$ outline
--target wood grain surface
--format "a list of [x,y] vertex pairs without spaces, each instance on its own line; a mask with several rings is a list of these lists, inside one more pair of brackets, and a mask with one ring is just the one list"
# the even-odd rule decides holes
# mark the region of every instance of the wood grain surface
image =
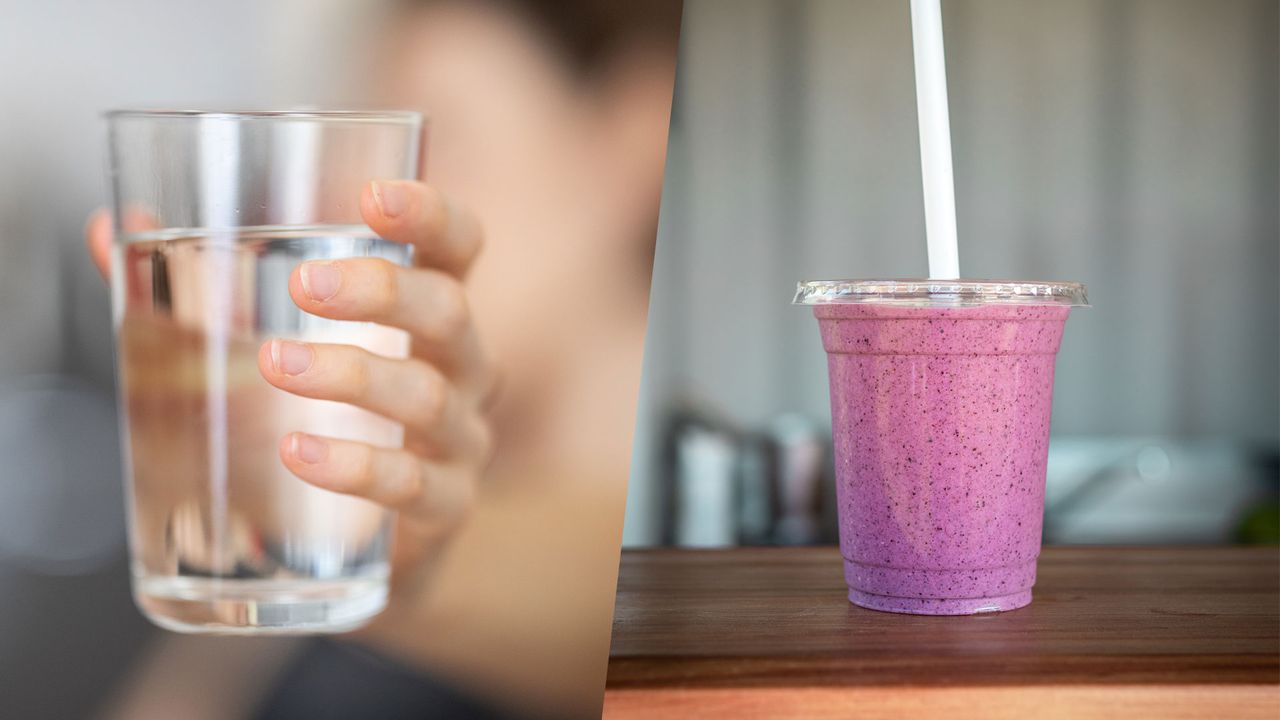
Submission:
[[660,550],[623,552],[606,697],[607,717],[883,717],[947,713],[954,717],[1280,717],[1280,548],[1048,548],[1042,554],[1033,604],[1017,611],[964,617],[922,617],[875,612],[850,605],[846,599],[839,555],[835,548],[772,548],[710,551]]

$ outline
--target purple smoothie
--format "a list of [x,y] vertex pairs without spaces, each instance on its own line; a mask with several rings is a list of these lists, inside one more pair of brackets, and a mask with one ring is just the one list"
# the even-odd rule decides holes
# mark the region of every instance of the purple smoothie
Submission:
[[854,302],[814,305],[828,357],[841,546],[850,601],[860,606],[891,612],[949,615],[1016,609],[1030,603],[1040,545],[1054,366],[1069,305],[1000,303],[944,306]]

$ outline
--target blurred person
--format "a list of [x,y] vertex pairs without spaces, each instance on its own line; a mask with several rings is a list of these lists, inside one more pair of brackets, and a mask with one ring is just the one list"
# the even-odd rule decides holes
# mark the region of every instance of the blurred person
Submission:
[[[269,342],[259,350],[259,371],[269,383],[292,393],[351,402],[407,424],[405,450],[392,451],[294,433],[280,440],[280,460],[300,479],[322,488],[361,496],[398,510],[391,601],[383,614],[344,645],[325,640],[237,640],[165,635],[136,669],[108,713],[118,718],[383,717],[591,716],[599,713],[606,663],[673,81],[680,6],[678,0],[633,4],[594,0],[489,0],[477,3],[420,0],[396,4],[369,88],[380,105],[424,110],[431,126],[426,182],[374,182],[360,199],[363,218],[380,236],[416,246],[414,269],[400,269],[370,258],[304,265],[293,272],[289,294],[305,312],[342,319],[369,319],[406,329],[414,339],[410,360],[384,360],[340,346]],[[111,242],[109,218],[99,213],[86,229],[92,258],[105,271]]]

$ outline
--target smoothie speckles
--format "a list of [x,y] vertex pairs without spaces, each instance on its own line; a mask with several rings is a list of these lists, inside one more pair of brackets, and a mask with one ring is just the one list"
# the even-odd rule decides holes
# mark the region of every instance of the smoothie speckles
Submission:
[[1054,362],[1069,306],[995,304],[965,307],[920,307],[885,304],[830,304],[815,306],[829,362],[841,543],[853,603],[896,612],[954,614],[1013,609],[1029,602],[1039,548]]

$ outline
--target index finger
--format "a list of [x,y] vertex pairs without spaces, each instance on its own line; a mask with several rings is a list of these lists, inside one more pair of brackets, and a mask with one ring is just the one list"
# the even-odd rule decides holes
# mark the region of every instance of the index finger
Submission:
[[104,280],[110,280],[110,255],[113,238],[112,220],[109,212],[105,209],[98,209],[91,214],[85,226],[85,239],[91,260]]
[[404,180],[374,181],[362,190],[360,205],[363,220],[383,239],[410,244],[415,248],[415,264],[439,269],[463,278],[483,246],[480,225],[470,213],[452,203],[439,191],[421,182]]

